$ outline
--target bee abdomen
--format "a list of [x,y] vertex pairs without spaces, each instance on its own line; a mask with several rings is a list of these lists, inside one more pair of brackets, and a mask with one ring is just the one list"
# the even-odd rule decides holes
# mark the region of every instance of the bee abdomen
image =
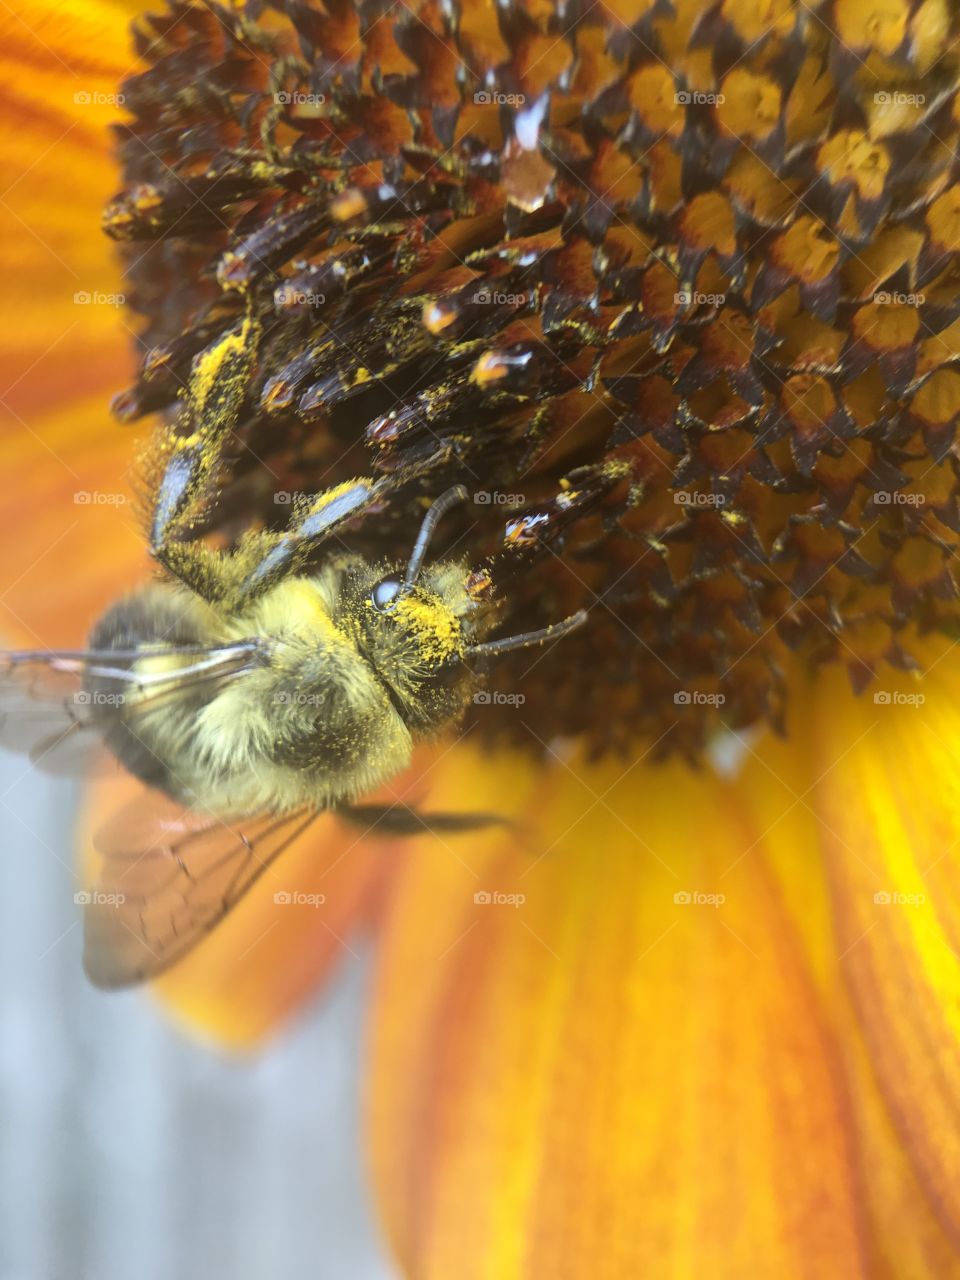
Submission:
[[203,640],[196,619],[192,617],[182,601],[170,591],[156,586],[119,600],[99,619],[90,636],[90,649],[122,650],[161,645],[171,647],[199,645]]
[[[90,636],[90,649],[118,652],[145,649],[195,647],[204,642],[200,627],[183,600],[163,587],[152,587],[119,601],[100,618]],[[127,709],[121,705],[119,714],[104,715],[101,736],[105,745],[123,767],[140,781],[179,800],[185,799],[165,752],[158,750],[152,731],[162,716],[165,735],[189,740],[191,724],[202,694],[198,692],[184,694],[179,692],[173,697],[168,697],[152,711],[137,716],[136,724],[131,724]],[[92,676],[87,679],[87,691],[95,705],[111,706],[117,690],[116,682]]]

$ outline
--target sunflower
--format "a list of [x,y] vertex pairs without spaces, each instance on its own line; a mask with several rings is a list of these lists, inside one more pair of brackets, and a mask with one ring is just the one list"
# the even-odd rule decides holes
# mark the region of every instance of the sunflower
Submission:
[[180,1019],[239,1048],[260,1044],[304,1003],[361,934],[375,940],[365,1099],[371,1179],[397,1266],[409,1277],[960,1277],[958,786],[957,419],[960,410],[958,14],[946,0],[659,0],[260,4],[171,3],[126,31],[131,10],[103,0],[3,16],[5,287],[9,293],[3,630],[31,646],[75,643],[99,606],[147,572],[141,529],[129,504],[139,439],[155,459],[195,359],[247,314],[263,334],[239,418],[191,537],[225,546],[248,530],[293,528],[305,496],[361,473],[380,477],[391,496],[350,530],[353,543],[377,555],[408,537],[424,501],[459,480],[476,499],[448,536],[468,548],[521,630],[585,607],[589,624],[544,652],[503,657],[455,741],[432,750],[389,794],[436,807],[503,812],[513,823],[455,837],[359,838],[326,818],[283,858],[283,883],[300,904],[282,909],[259,888],[155,989]]

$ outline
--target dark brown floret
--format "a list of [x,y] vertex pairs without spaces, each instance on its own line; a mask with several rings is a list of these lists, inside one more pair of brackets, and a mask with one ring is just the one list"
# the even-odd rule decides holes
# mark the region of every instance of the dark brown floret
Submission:
[[586,606],[590,624],[546,655],[514,654],[496,667],[490,685],[524,693],[526,704],[483,707],[482,731],[542,739],[585,732],[598,747],[647,739],[695,755],[716,723],[784,722],[787,664],[842,661],[860,688],[886,663],[907,664],[911,633],[958,624],[953,564],[958,537],[956,425],[960,407],[958,15],[946,1],[844,0],[812,7],[786,0],[707,3],[448,0],[409,4],[279,1],[238,10],[182,3],[143,23],[137,39],[147,68],[123,88],[132,117],[120,140],[126,187],[105,212],[106,230],[126,245],[134,303],[146,318],[141,378],[118,400],[121,417],[173,407],[196,355],[236,323],[251,298],[263,338],[207,526],[227,536],[290,517],[275,491],[309,492],[363,473],[394,477],[397,499],[359,520],[350,544],[375,555],[407,542],[422,498],[462,481],[476,501],[451,534],[510,600],[510,629],[534,628]]

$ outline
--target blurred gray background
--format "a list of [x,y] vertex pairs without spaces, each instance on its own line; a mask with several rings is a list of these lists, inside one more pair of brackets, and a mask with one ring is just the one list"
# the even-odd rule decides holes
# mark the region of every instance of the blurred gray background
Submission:
[[187,1038],[164,1019],[160,1006],[142,993],[103,994],[89,987],[80,967],[82,931],[70,863],[70,830],[77,800],[76,786],[39,775],[13,754],[0,754],[0,1280],[392,1280],[366,1193],[358,1118],[359,1058],[368,964],[350,959],[329,992],[258,1057],[231,1057]]

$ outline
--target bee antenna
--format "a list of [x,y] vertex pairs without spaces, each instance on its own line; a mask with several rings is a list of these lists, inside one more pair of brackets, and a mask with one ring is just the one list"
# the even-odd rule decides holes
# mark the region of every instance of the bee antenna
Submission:
[[565,619],[538,630],[466,647],[463,652],[464,658],[493,656],[519,649],[533,647],[554,639],[561,638],[582,626],[587,621],[587,612],[582,609]]
[[415,584],[419,576],[432,537],[439,522],[450,508],[466,499],[468,495],[466,488],[458,484],[445,491],[432,503],[423,520],[404,575],[403,586],[408,589]]

